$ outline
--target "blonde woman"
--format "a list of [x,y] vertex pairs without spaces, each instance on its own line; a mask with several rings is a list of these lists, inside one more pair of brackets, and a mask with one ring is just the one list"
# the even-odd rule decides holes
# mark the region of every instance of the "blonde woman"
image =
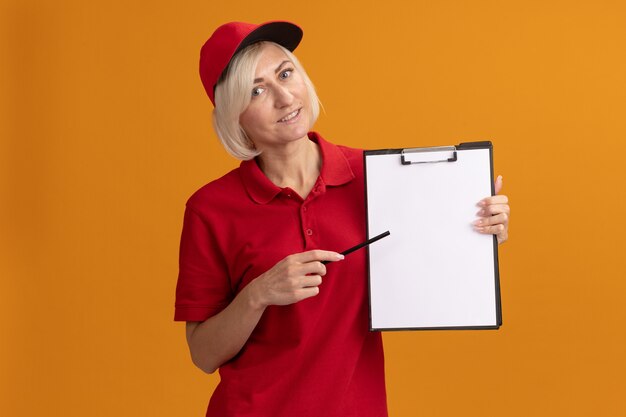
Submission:
[[[320,110],[314,87],[293,51],[301,41],[302,29],[290,22],[271,22],[257,25],[232,21],[218,28],[201,49],[200,77],[214,107],[214,128],[227,151],[242,161],[240,167],[201,188],[187,202],[182,235],[175,319],[187,322],[186,333],[193,363],[209,374],[219,369],[221,380],[211,399],[206,416],[336,417],[379,417],[387,415],[382,341],[379,332],[369,332],[365,251],[357,251],[345,259],[337,251],[365,240],[365,213],[362,150],[335,145],[311,130]],[[478,232],[496,234],[501,243],[507,238],[509,208],[505,195],[484,198],[484,214]]]

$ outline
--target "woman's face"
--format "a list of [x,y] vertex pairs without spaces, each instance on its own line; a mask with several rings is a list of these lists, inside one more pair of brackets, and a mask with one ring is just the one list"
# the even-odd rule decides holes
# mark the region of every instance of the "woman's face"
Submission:
[[248,136],[253,142],[257,150],[264,151],[274,148],[279,148],[306,136],[311,126],[311,115],[308,91],[302,77],[296,70],[294,65],[281,49],[271,44],[263,44],[255,74],[254,86],[250,92],[251,98],[250,104],[240,116],[240,123]]

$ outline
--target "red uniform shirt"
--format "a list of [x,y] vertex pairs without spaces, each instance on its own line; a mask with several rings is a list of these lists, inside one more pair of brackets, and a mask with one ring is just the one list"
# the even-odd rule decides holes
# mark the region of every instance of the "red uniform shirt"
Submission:
[[[240,167],[201,188],[187,202],[181,242],[180,269],[176,294],[175,321],[203,321],[225,308],[242,288],[288,255],[314,249],[342,251],[365,240],[365,221],[363,163],[362,151],[330,144],[313,132],[308,137],[319,144],[323,161],[320,175],[313,189],[304,200],[292,189],[276,187],[262,172],[254,160],[241,162]],[[359,250],[342,261],[329,264],[318,295],[288,306],[269,306],[240,353],[219,368],[221,380],[210,401],[206,416],[225,417],[350,417],[387,417],[382,343],[380,333],[369,331],[365,250]]]

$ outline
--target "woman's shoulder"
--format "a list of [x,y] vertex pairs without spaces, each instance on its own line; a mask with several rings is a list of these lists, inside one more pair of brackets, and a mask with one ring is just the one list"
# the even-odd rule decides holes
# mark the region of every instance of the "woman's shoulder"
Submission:
[[245,191],[241,182],[239,173],[240,167],[237,167],[219,178],[213,180],[201,187],[192,194],[187,201],[187,206],[196,211],[203,211],[207,209],[222,206],[238,198],[241,198]]

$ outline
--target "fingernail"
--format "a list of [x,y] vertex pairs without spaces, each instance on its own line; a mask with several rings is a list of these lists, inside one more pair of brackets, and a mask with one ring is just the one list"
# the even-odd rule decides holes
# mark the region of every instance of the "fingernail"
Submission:
[[485,215],[485,211],[486,210],[482,209],[480,210],[475,214],[478,216],[483,216]]
[[475,226],[483,225],[481,224],[483,223],[482,220],[478,219],[479,220],[475,220],[475,221],[471,223]]
[[483,200],[481,200],[477,205],[481,207],[484,207],[486,204],[487,203]]
[[500,174],[497,179],[501,181],[502,181],[503,178]]
[[335,254],[337,255],[337,258],[338,260],[342,260],[346,257],[344,255],[340,254]]

